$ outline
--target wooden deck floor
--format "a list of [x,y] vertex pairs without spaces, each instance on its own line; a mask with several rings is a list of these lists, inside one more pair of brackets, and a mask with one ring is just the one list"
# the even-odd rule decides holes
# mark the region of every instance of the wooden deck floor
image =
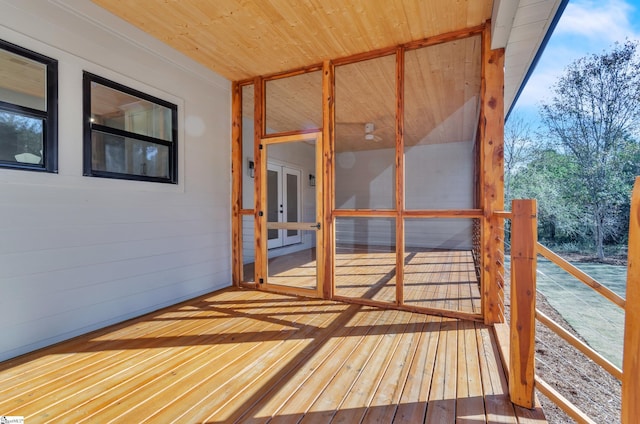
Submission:
[[[481,314],[481,298],[472,255],[470,251],[447,250],[407,249],[404,256],[404,304],[415,307],[477,314]],[[396,253],[382,250],[373,250],[356,247],[337,248],[336,259],[335,292],[337,296],[368,299],[394,304],[396,298],[395,277]]]
[[[412,307],[437,310],[461,312],[478,316],[481,312],[481,297],[472,254],[469,250],[443,250],[414,248],[405,250],[404,285],[404,304]],[[396,253],[389,249],[354,246],[339,246],[336,253],[335,266],[335,295],[345,298],[373,300],[384,303],[395,303],[396,297]],[[316,262],[314,249],[309,249],[286,255],[270,258],[268,279],[270,284],[299,288],[312,289],[316,287],[315,275]],[[244,274],[251,276],[254,272],[252,263],[245,266]]]
[[478,323],[321,300],[298,298],[249,290],[227,289],[10,361],[0,364],[0,415],[23,415],[27,423],[135,422],[180,423],[200,422],[347,423],[455,423],[541,423],[545,420],[512,405],[491,329]]

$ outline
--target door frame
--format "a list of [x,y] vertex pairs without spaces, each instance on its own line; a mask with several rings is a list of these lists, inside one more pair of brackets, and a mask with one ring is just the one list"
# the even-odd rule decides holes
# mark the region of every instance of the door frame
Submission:
[[[324,228],[324,198],[322,190],[323,184],[323,153],[322,132],[311,132],[307,133],[262,138],[260,142],[259,169],[261,174],[258,179],[260,183],[255,186],[257,194],[256,199],[261,207],[255,213],[256,225],[255,240],[256,254],[261,256],[262,261],[256,261],[256,271],[256,281],[259,289],[275,292],[321,298],[323,294],[324,274]],[[315,142],[315,173],[316,188],[315,192],[316,210],[315,222],[269,224],[269,229],[297,229],[309,231],[311,227],[320,224],[320,228],[316,228],[316,289],[307,289],[269,284],[268,279],[268,256],[267,215],[266,211],[267,199],[267,158],[266,149],[268,145],[293,142],[303,142],[310,141]],[[304,177],[299,183],[303,183]]]

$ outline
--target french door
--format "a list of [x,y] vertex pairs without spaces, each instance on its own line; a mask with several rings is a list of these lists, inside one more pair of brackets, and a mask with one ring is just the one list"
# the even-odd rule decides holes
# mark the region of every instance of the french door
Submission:
[[280,137],[270,137],[262,140],[260,201],[262,213],[257,216],[261,230],[259,237],[268,242],[260,244],[260,250],[262,269],[258,271],[260,286],[264,290],[318,297],[323,293],[317,271],[322,264],[321,249],[316,249],[322,242],[322,192],[316,189],[322,186],[321,169],[321,132]]
[[[302,209],[302,203],[301,170],[268,162],[267,171],[267,218],[269,223],[296,223],[300,220]],[[295,229],[275,229],[267,229],[268,248],[270,249],[282,247],[302,242],[302,231]]]

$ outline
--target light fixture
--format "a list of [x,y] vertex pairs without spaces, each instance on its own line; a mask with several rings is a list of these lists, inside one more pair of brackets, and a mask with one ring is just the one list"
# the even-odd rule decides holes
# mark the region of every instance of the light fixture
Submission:
[[364,139],[367,141],[371,141],[378,142],[382,140],[379,136],[375,134],[376,130],[373,122],[367,122],[364,126]]
[[310,187],[314,187],[316,186],[316,182],[315,177],[313,174],[309,174],[309,185]]
[[251,178],[254,178],[255,174],[255,166],[254,161],[250,160],[248,160],[248,173]]

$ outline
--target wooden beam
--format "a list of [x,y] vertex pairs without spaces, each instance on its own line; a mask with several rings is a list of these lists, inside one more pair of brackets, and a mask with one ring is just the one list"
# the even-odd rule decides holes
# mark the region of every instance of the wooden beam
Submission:
[[509,381],[509,389],[511,401],[515,404],[527,408],[534,408],[534,391],[535,319],[537,256],[536,252],[537,234],[537,205],[535,200],[528,200],[513,200],[512,205],[513,216],[512,225],[511,262],[511,298]]
[[242,218],[240,212],[242,209],[242,90],[238,82],[233,82],[232,87],[232,162],[231,166],[232,176],[232,190],[231,190],[232,202],[232,284],[238,288],[243,278],[242,238]]
[[262,75],[263,81],[270,81],[285,78],[292,77],[312,72],[319,71],[323,69],[323,64],[311,64],[313,65],[306,66],[299,68],[271,74]]
[[397,215],[397,211],[393,209],[380,210],[366,209],[337,209],[332,212],[334,217],[384,217],[395,218]]
[[422,39],[409,42],[402,45],[406,50],[416,49],[435,45],[453,41],[470,37],[480,34],[484,31],[486,26],[490,27],[490,24],[485,23],[480,25],[446,33]]
[[483,301],[483,313],[486,325],[504,321],[503,307],[504,303],[503,282],[501,276],[503,272],[503,231],[498,218],[493,215],[494,211],[502,211],[504,207],[504,156],[503,148],[504,124],[504,49],[491,50],[490,46],[491,40],[490,25],[486,25],[482,35],[482,61],[480,133],[480,202],[484,215],[481,232],[482,266],[481,278]]
[[334,66],[330,61],[323,62],[322,81],[323,115],[322,144],[322,165],[316,172],[322,172],[322,182],[320,188],[322,197],[322,213],[323,217],[322,228],[322,244],[317,246],[318,252],[321,248],[323,253],[322,294],[325,299],[331,299],[334,295],[334,269],[335,265],[334,248],[333,202],[335,191],[333,179],[334,174],[335,108],[335,89]]
[[262,224],[266,221],[266,195],[264,187],[264,179],[262,175],[266,168],[266,156],[264,151],[260,148],[264,130],[264,84],[261,76],[254,79],[254,169],[255,175],[254,180],[255,228],[254,237],[255,259],[255,279],[256,287],[260,288],[260,282],[266,280],[267,255],[267,231],[266,226]]
[[[283,139],[279,142],[288,142],[295,139],[299,139],[298,135],[311,134],[315,134],[323,130],[319,128],[310,128],[312,129],[296,130],[275,133],[265,134],[263,138],[266,139],[274,138]],[[289,140],[284,139],[284,137],[289,137]]]
[[631,424],[637,421],[640,416],[640,381],[638,377],[640,373],[640,251],[640,177],[636,177],[631,203],[628,248],[628,269],[627,273],[625,327],[623,358],[622,403],[621,424]]
[[322,133],[318,133],[315,143],[315,170],[316,180],[315,197],[316,207],[315,224],[321,226],[316,231],[316,297],[324,297],[326,280],[324,263],[326,259],[324,247],[325,243],[324,214],[324,208],[325,192],[323,189],[325,176],[323,171],[324,167],[324,146]]
[[396,226],[396,304],[400,305],[404,304],[404,258],[405,248],[404,219],[402,213],[405,208],[405,187],[404,182],[405,178],[404,143],[404,49],[398,48],[396,52],[396,126],[395,130],[396,134],[395,153],[396,166],[395,171],[395,204],[397,215],[395,220]]
[[458,210],[448,210],[443,209],[439,210],[405,210],[402,215],[406,218],[482,218],[483,216],[482,210],[478,209]]

